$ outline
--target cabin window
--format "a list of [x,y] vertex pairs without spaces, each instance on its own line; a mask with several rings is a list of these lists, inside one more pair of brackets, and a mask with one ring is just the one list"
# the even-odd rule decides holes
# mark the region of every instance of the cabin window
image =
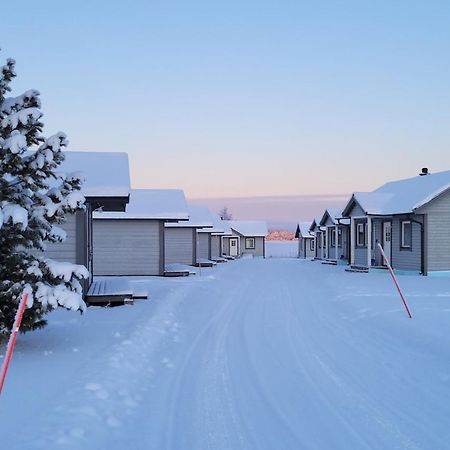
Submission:
[[401,224],[401,248],[406,249],[411,249],[412,245],[412,225],[411,221],[402,221]]
[[338,247],[342,247],[342,230],[340,227],[338,230]]
[[357,230],[356,234],[357,240],[357,246],[360,247],[364,247],[366,244],[366,233],[365,224],[363,223],[357,223]]
[[310,250],[313,251],[314,251],[314,244],[315,244],[313,239],[310,239]]
[[255,238],[246,238],[245,241],[245,249],[255,249]]

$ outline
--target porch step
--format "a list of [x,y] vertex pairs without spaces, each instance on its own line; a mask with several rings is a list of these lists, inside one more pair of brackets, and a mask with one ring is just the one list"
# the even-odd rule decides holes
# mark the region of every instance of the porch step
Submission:
[[365,273],[368,273],[369,271],[370,270],[366,267],[362,266],[357,266],[353,265],[345,269],[346,272]]
[[218,263],[223,263],[228,262],[228,260],[224,258],[220,257],[216,258],[212,258],[212,261]]
[[327,265],[332,265],[336,266],[337,265],[337,261],[333,260],[325,260],[327,261],[322,261],[322,264]]
[[206,259],[198,259],[196,265],[198,267],[213,267],[217,265],[217,263],[213,261]]
[[196,273],[195,269],[187,265],[181,264],[167,264],[165,268],[164,276],[167,277],[180,277],[192,275],[195,275]]

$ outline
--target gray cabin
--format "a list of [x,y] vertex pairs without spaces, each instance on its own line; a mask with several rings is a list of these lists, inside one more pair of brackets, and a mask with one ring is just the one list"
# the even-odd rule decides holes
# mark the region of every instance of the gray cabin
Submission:
[[44,255],[56,260],[68,262],[85,266],[90,271],[90,279],[83,283],[83,291],[85,296],[92,281],[93,271],[93,254],[94,250],[93,235],[93,211],[97,210],[110,211],[124,211],[129,200],[130,186],[128,157],[126,153],[96,152],[76,152],[66,151],[65,160],[59,169],[60,173],[67,173],[80,172],[84,179],[82,193],[86,199],[84,211],[80,211],[73,215],[69,215],[65,223],[61,227],[67,232],[67,239],[62,243],[49,243]]
[[427,169],[423,169],[422,173],[416,177],[387,183],[372,192],[357,192],[352,195],[343,211],[343,216],[351,220],[351,263],[354,268],[386,268],[386,263],[377,244],[381,245],[394,270],[418,273],[425,275],[446,272],[450,272],[450,171],[429,174]]
[[231,229],[232,235],[223,237],[223,247],[222,249],[223,255],[236,258],[244,256],[261,257],[265,258],[265,241],[268,233],[267,224],[262,221],[239,221],[234,220],[230,221],[226,221],[227,225]]
[[298,240],[298,258],[304,259],[315,258],[315,241],[314,237],[309,230],[311,222],[299,222],[296,229],[295,236]]
[[226,224],[218,215],[212,214],[211,215],[213,226],[210,228],[197,229],[198,249],[197,256],[199,260],[205,260],[215,262],[222,261],[222,247],[223,237],[232,235],[231,229]]
[[309,231],[312,235],[314,239],[314,254],[313,259],[318,260],[325,260],[326,236],[324,232],[320,226],[320,219],[316,217],[313,221],[310,226]]
[[197,230],[204,228],[213,228],[213,218],[208,208],[203,206],[188,205],[189,220],[176,223],[167,223],[165,226],[164,246],[165,250],[165,264],[170,265],[179,264],[196,266],[200,251],[203,254],[209,254],[210,248],[209,237],[206,236],[207,239],[198,240],[197,235]]
[[342,208],[327,208],[322,217],[319,224],[325,234],[324,259],[330,262],[337,263],[343,263],[347,264],[349,262],[350,248],[350,241],[349,236],[350,222],[348,218],[342,218]]
[[137,189],[131,191],[129,204],[126,211],[118,213],[106,212],[100,212],[94,213],[94,222],[93,231],[94,247],[93,270],[95,276],[163,276],[165,271],[164,238],[166,223],[188,220],[189,214],[183,191],[179,190]]

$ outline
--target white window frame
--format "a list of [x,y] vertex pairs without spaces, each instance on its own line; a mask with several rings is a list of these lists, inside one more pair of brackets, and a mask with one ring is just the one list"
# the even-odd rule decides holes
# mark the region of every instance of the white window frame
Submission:
[[[245,249],[248,250],[254,250],[256,247],[256,241],[254,237],[247,237],[249,238],[245,238]],[[248,243],[250,240],[252,243],[250,246]]]
[[[404,249],[408,249],[408,250],[412,248],[412,234],[413,230],[412,223],[410,220],[406,220],[401,222],[401,248]],[[411,241],[407,243],[405,243],[405,225],[409,225],[411,230],[410,233],[410,237]]]

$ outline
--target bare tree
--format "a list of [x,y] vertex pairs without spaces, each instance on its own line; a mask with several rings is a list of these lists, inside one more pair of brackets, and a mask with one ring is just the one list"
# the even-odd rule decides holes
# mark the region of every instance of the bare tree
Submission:
[[220,212],[219,211],[219,216],[220,216],[222,220],[232,220],[233,216],[232,215],[229,211],[227,206],[224,206]]

